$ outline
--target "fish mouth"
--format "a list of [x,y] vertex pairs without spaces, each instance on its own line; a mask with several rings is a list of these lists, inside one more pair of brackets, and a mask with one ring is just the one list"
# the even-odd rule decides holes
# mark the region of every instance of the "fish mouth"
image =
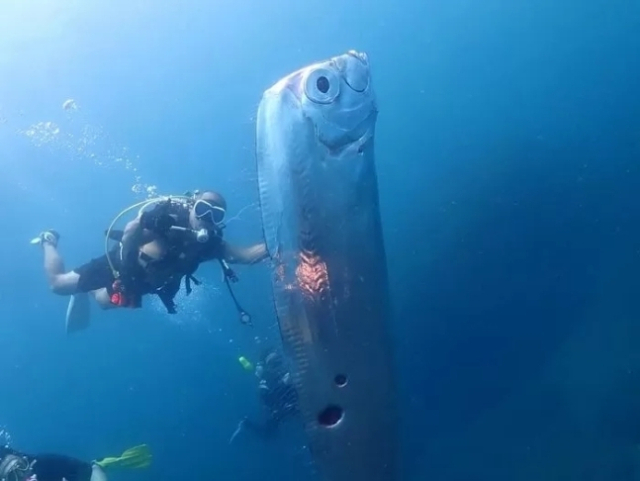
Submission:
[[316,132],[318,142],[326,148],[331,157],[339,157],[359,155],[363,153],[366,145],[372,138],[374,134],[371,124],[371,117],[378,113],[374,111],[355,128],[346,133],[342,136],[337,138],[328,138]]
[[370,70],[368,56],[363,52],[358,52],[354,50],[350,50],[346,54],[334,59],[333,62],[338,70],[341,74],[346,84],[355,91],[361,93],[368,89],[371,81]]

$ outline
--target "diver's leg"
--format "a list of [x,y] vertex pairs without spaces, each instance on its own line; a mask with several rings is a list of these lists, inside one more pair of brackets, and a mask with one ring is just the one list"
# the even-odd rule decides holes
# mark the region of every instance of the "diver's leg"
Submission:
[[264,436],[265,430],[263,424],[252,420],[248,418],[244,418],[242,422],[242,427],[254,433],[261,437],[266,437]]
[[65,267],[62,257],[59,253],[57,247],[59,236],[55,231],[45,231],[34,242],[42,245],[44,253],[44,266],[51,290],[55,293],[61,295],[73,295],[91,292],[98,305],[103,309],[109,309],[115,307],[112,303],[106,287],[112,285],[114,279],[109,260],[105,254],[69,272],[65,272]]
[[[69,481],[90,481],[94,479],[92,464],[71,456],[49,453],[37,454],[33,457],[33,470],[36,480],[43,481],[56,481],[66,479]],[[106,481],[106,478],[101,479],[95,478],[99,481]],[[17,475],[14,479],[20,479]]]
[[57,246],[59,235],[53,231],[44,232],[40,237],[40,242],[43,248],[44,256],[44,267],[51,290],[58,295],[71,295],[77,292],[78,282],[80,277],[78,273],[74,272],[65,272],[64,262],[58,251]]
[[107,481],[107,476],[103,468],[94,462],[92,465],[92,470],[91,474],[90,479],[89,481]]
[[96,290],[90,292],[101,309],[106,310],[111,309],[117,307],[116,305],[111,302],[111,298],[106,288],[103,288]]
[[243,426],[257,435],[263,439],[267,439],[271,437],[276,431],[278,423],[274,419],[270,417],[264,422],[260,423],[247,418],[245,418],[243,422]]
[[274,417],[269,417],[265,423],[264,426],[264,433],[266,437],[271,437],[275,435],[278,429],[279,423],[280,425],[280,421],[278,418]]

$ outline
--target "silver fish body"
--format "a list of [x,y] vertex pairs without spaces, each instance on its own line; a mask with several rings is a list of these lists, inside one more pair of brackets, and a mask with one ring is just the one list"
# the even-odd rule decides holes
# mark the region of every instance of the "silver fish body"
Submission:
[[323,478],[329,481],[392,481],[397,479],[397,428],[395,388],[389,325],[390,315],[386,260],[379,207],[377,177],[374,159],[374,138],[377,110],[367,56],[361,52],[350,52],[299,70],[282,79],[264,93],[257,115],[257,152],[258,176],[264,236],[273,264],[272,284],[276,310],[284,347],[294,363],[293,381],[298,391],[300,408],[312,455]]

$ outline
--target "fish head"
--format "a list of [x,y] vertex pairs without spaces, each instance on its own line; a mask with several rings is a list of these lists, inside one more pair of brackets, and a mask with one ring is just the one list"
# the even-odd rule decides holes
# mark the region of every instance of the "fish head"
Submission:
[[304,68],[283,79],[286,88],[292,92],[305,119],[312,124],[316,139],[333,153],[338,153],[349,147],[358,148],[373,137],[377,111],[375,94],[371,84],[371,74],[367,54],[350,50],[346,53]]

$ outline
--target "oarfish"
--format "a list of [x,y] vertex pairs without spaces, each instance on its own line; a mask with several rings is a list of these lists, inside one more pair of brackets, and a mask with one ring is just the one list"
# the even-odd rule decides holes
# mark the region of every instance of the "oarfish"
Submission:
[[293,381],[298,391],[300,408],[312,455],[323,478],[330,481],[392,481],[397,479],[397,418],[391,343],[389,333],[390,311],[386,259],[383,239],[374,151],[374,134],[377,115],[377,106],[367,54],[352,51],[307,67],[288,75],[264,92],[257,114],[257,165],[263,228],[267,247],[273,263],[272,285],[276,311],[284,347],[294,364]]

